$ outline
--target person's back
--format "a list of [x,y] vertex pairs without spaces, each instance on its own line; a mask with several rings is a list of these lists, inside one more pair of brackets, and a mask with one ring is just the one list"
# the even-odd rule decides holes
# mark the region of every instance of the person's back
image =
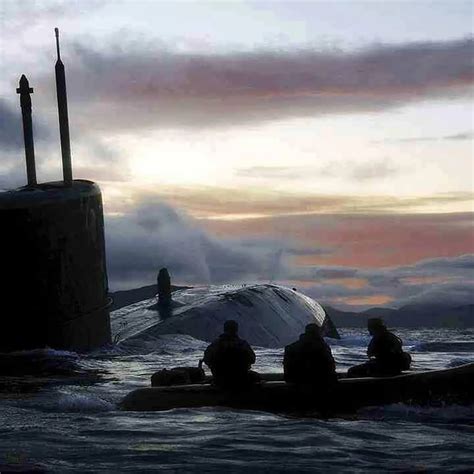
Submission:
[[403,352],[401,339],[385,328],[382,328],[379,332],[375,334],[370,342],[367,350],[367,354],[369,357],[373,357],[383,364],[390,365],[395,365],[399,363],[400,357]]
[[306,327],[305,333],[301,335],[299,340],[285,347],[284,362],[284,375],[285,381],[289,383],[309,385],[328,385],[336,381],[335,362],[331,350],[329,346],[322,337],[318,326],[312,323]]
[[388,330],[381,319],[377,318],[373,318],[368,320],[368,328],[372,338],[367,349],[367,354],[370,360],[363,364],[350,368],[348,372],[348,376],[353,377],[376,376],[391,376],[400,374],[402,370],[409,369],[411,361],[411,356],[403,351],[403,344],[400,338]]
[[204,357],[204,361],[210,368],[214,378],[214,382],[218,385],[225,386],[236,386],[248,384],[252,381],[249,371],[256,359],[254,351],[246,341],[238,337],[238,324],[234,321],[227,321],[224,325],[224,333],[205,350]]

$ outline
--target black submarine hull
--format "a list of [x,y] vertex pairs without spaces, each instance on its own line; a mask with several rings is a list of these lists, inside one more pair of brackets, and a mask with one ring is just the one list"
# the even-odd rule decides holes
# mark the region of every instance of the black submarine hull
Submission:
[[46,347],[79,351],[85,351],[111,343],[107,274],[106,269],[102,194],[97,184],[84,180],[74,180],[71,186],[64,186],[64,182],[51,182],[0,193],[0,218],[3,226],[0,235],[0,255],[4,276],[1,294],[2,300],[0,342],[0,353]]
[[209,384],[143,388],[132,391],[121,401],[120,408],[129,411],[163,411],[177,408],[224,407],[237,409],[258,410],[279,413],[297,413],[318,412],[328,415],[353,412],[362,407],[382,405],[401,402],[417,404],[446,403],[466,403],[474,401],[474,363],[453,368],[438,370],[408,373],[393,377],[340,379],[335,387],[329,392],[313,387],[299,387],[280,381],[266,381],[243,390],[231,391],[221,389]]

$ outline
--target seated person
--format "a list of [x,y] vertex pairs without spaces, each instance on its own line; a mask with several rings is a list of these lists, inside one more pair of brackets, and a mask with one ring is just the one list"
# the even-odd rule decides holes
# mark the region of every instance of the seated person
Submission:
[[287,383],[292,383],[300,385],[327,386],[336,382],[335,362],[330,348],[321,335],[321,328],[316,324],[308,324],[305,329],[305,333],[300,336],[299,340],[285,347],[284,360],[284,378]]
[[403,351],[401,339],[387,329],[383,322],[380,318],[372,318],[368,320],[368,330],[372,337],[367,350],[369,361],[363,364],[352,367],[348,370],[348,377],[365,377],[390,376],[399,375],[402,370],[408,370],[411,362],[411,356]]
[[250,371],[251,366],[256,360],[255,353],[247,342],[239,338],[238,333],[238,323],[233,320],[229,320],[224,323],[224,333],[220,335],[218,339],[208,346],[204,354],[204,361],[210,368],[216,385],[227,387],[236,387],[250,384],[256,382],[258,378],[258,374]]

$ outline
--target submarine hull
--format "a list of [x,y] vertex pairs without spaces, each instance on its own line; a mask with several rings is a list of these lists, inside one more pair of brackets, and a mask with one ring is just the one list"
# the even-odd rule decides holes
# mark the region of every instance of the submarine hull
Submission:
[[46,183],[0,194],[0,218],[3,224],[0,236],[0,247],[2,267],[5,276],[2,288],[2,306],[0,340],[0,351],[23,350],[48,346],[53,348],[75,350],[88,350],[111,341],[108,305],[102,199],[100,189],[95,183],[76,179],[71,187],[64,187],[63,183]]
[[301,293],[286,287],[268,284],[235,286],[230,285],[190,288],[173,292],[173,305],[169,308],[161,308],[156,303],[156,297],[120,309],[112,313],[112,331],[115,341],[124,344],[141,344],[148,337],[153,341],[157,336],[165,334],[186,334],[203,341],[214,341],[221,333],[224,322],[229,319],[235,319],[239,325],[239,335],[253,345],[263,347],[282,347],[296,340],[309,323],[314,323],[321,327],[325,336],[339,338],[337,330],[320,304]]

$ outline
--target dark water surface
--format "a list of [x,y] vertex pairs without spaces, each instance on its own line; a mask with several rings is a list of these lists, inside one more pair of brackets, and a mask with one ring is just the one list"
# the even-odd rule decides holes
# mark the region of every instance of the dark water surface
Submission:
[[[44,373],[26,376],[20,381],[12,378],[0,384],[0,472],[6,466],[48,472],[287,472],[405,472],[409,471],[474,472],[474,406],[417,407],[402,404],[365,408],[350,418],[326,420],[286,417],[260,412],[210,408],[202,409],[180,409],[157,413],[120,412],[115,405],[127,392],[135,388],[149,385],[149,376],[159,368],[180,365],[195,365],[207,344],[186,335],[154,337],[86,355],[55,351],[35,351],[14,356],[31,362],[40,360]],[[474,361],[474,330],[398,330],[413,357],[415,368],[443,368]],[[341,341],[330,341],[340,370],[363,361],[368,338],[363,330],[342,330]],[[265,372],[281,372],[282,349],[257,349],[256,369]]]

